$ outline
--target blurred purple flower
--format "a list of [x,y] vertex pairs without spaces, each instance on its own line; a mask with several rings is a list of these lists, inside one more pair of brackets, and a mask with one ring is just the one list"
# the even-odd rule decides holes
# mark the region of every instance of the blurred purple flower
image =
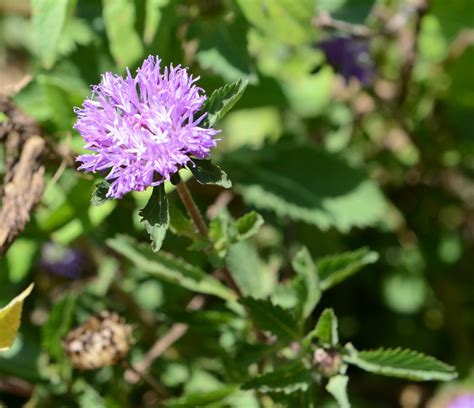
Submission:
[[463,394],[458,396],[450,402],[447,408],[474,408],[474,395],[473,393],[469,393],[467,394]]
[[325,54],[327,61],[333,68],[337,72],[343,76],[347,83],[352,76],[356,78],[364,85],[370,85],[373,79],[374,73],[374,65],[370,57],[368,40],[348,37],[335,37],[318,43],[318,47],[322,49]]
[[203,159],[209,156],[211,148],[217,144],[214,137],[220,131],[198,127],[206,115],[195,116],[202,106],[206,98],[203,90],[194,84],[198,78],[193,78],[184,68],[170,66],[161,71],[160,58],[149,56],[137,71],[136,77],[132,77],[128,68],[126,78],[108,72],[103,75],[101,83],[93,87],[92,98],[84,100],[83,107],[74,109],[78,117],[75,127],[86,142],[85,148],[96,153],[80,155],[77,159],[81,164],[79,169],[88,172],[111,170],[105,179],[112,181],[107,196],[118,198],[133,190],[142,191],[151,186],[159,185],[191,160],[190,155]]
[[44,243],[41,249],[41,255],[39,263],[40,267],[53,275],[73,279],[77,279],[85,275],[88,264],[86,256],[82,251],[75,249],[63,247],[53,242]]

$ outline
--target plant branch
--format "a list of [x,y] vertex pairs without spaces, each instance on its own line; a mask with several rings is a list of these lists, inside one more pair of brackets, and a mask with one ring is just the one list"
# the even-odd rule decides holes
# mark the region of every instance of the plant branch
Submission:
[[412,37],[411,46],[407,53],[406,58],[401,68],[401,75],[400,73],[401,82],[400,91],[398,97],[398,104],[401,106],[406,99],[411,80],[412,73],[418,57],[418,39],[421,28],[423,18],[428,11],[430,4],[430,0],[420,0],[415,10],[415,28]]
[[128,360],[124,360],[123,364],[126,368],[128,372],[128,370],[133,373],[139,378],[140,378],[152,388],[157,394],[160,398],[162,400],[169,398],[170,396],[169,392],[159,383],[152,377],[145,372],[138,371]]
[[349,34],[356,37],[360,37],[365,38],[373,36],[373,32],[365,25],[356,25],[332,18],[330,14],[326,12],[321,12],[318,16],[314,17],[312,25],[320,29],[330,29],[335,30]]
[[[189,190],[184,182],[180,182],[177,186],[177,190],[180,197],[189,215],[193,221],[200,235],[205,238],[208,238],[208,229],[206,224],[196,204],[193,199]],[[215,275],[219,276],[219,274],[229,287],[234,290],[239,297],[243,296],[240,289],[233,278],[228,269],[225,267],[215,272]]]
[[176,187],[179,195],[187,211],[194,223],[200,235],[206,238],[208,237],[208,229],[204,220],[198,208],[191,195],[189,190],[184,182],[180,182]]

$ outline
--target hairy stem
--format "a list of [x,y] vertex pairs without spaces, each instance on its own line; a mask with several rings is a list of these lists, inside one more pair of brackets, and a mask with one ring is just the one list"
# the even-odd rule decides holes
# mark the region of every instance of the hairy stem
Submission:
[[[208,229],[203,218],[188,189],[184,182],[180,182],[177,186],[177,190],[180,197],[189,215],[193,221],[200,235],[207,239],[208,235]],[[221,275],[226,284],[233,290],[236,292],[239,297],[242,296],[240,289],[234,280],[227,268],[223,268],[216,272],[217,275]]]
[[186,209],[194,223],[200,235],[207,238],[208,236],[208,229],[204,220],[198,208],[191,195],[189,190],[184,182],[180,182],[176,187],[179,195]]

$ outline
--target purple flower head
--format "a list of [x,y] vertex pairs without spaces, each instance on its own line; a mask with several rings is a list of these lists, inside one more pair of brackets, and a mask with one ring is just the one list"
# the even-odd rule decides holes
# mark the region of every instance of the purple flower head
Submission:
[[364,39],[360,39],[345,37],[336,37],[321,42],[317,45],[324,51],[328,63],[332,66],[334,70],[342,75],[347,83],[352,76],[356,78],[364,85],[368,85],[372,82],[374,74],[374,68],[373,63],[370,58],[369,49],[369,42]]
[[474,408],[474,393],[465,393],[467,394],[462,394],[453,399],[449,404],[447,408]]
[[53,242],[47,242],[41,246],[41,255],[39,263],[40,267],[53,275],[71,279],[77,279],[82,277],[87,272],[88,266],[87,258],[82,251],[75,249],[63,247]]
[[106,196],[118,198],[133,190],[142,191],[149,187],[161,184],[182,167],[192,161],[191,155],[201,159],[209,157],[211,148],[215,147],[218,130],[199,127],[206,114],[195,117],[206,99],[203,90],[195,85],[197,79],[188,74],[187,70],[180,67],[165,67],[162,72],[160,58],[149,56],[138,70],[134,78],[128,69],[126,78],[108,72],[103,75],[101,83],[93,87],[92,98],[84,100],[83,107],[74,109],[78,119],[75,126],[86,142],[85,148],[96,153],[80,155],[77,159],[81,164],[79,169],[86,172],[109,171],[106,177],[112,183]]

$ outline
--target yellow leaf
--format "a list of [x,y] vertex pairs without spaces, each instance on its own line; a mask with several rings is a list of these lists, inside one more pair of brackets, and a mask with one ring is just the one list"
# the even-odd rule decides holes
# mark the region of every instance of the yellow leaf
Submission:
[[33,283],[19,295],[12,300],[9,304],[0,310],[0,352],[5,350],[11,347],[18,331],[20,324],[23,305],[24,300],[32,291],[34,285]]

